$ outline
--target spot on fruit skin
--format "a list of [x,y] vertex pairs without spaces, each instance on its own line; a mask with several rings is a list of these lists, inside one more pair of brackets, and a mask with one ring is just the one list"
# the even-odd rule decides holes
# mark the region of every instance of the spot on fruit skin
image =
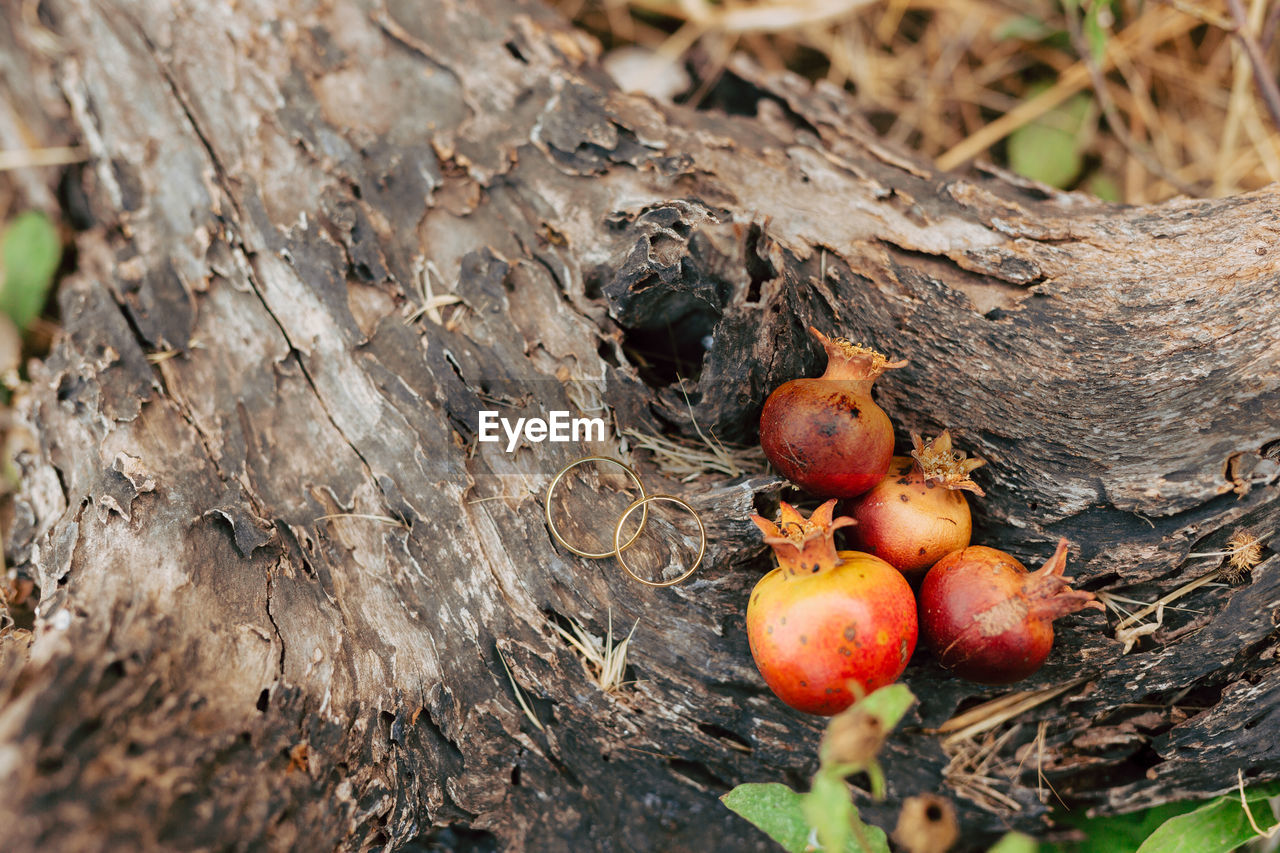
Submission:
[[856,626],[852,623],[848,624],[843,631],[843,636],[845,640],[852,642],[856,640],[857,633]]
[[900,493],[899,496],[900,501],[905,502],[909,502],[910,499],[908,495],[904,493]]

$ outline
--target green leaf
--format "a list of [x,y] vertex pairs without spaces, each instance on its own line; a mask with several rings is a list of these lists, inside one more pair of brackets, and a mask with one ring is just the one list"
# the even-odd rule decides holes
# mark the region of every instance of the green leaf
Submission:
[[1196,808],[1198,803],[1191,801],[1166,804],[1140,811],[1121,815],[1087,818],[1080,814],[1062,814],[1055,818],[1056,822],[1076,827],[1086,834],[1082,841],[1059,844],[1055,849],[1072,853],[1135,853],[1149,835],[1167,820]]
[[860,710],[879,718],[885,732],[891,731],[901,720],[916,699],[905,685],[895,683],[876,690],[862,699],[857,705]]
[[1032,838],[1019,832],[1008,832],[996,844],[989,849],[988,853],[1039,853],[1039,844]]
[[1083,22],[1083,32],[1093,58],[1096,62],[1100,62],[1105,55],[1108,36],[1108,32],[1102,21],[1105,13],[1106,21],[1114,20],[1110,2],[1106,0],[1094,0],[1088,7]]
[[840,774],[829,769],[822,769],[815,775],[810,791],[803,796],[802,807],[807,822],[814,828],[823,851],[846,851],[850,853],[889,853],[887,836],[881,829],[863,823],[852,800],[849,789]]
[[[1258,836],[1245,814],[1238,793],[1216,798],[1189,812],[1168,819],[1147,838],[1138,849],[1138,853],[1225,853]],[[1280,793],[1280,782],[1249,789],[1246,793],[1254,819],[1264,831],[1278,823],[1266,801]]]
[[1014,40],[1037,42],[1049,36],[1053,33],[1040,18],[1029,15],[1012,16],[1004,21],[995,29],[994,37],[997,41]]
[[1114,179],[1102,173],[1094,173],[1085,183],[1085,190],[1104,201],[1117,203],[1122,201],[1122,191]]
[[1089,95],[1079,94],[1034,121],[1019,128],[1009,135],[1007,149],[1010,168],[1021,175],[1054,187],[1065,188],[1078,176],[1083,166],[1083,151],[1092,112],[1092,100]]
[[19,330],[25,330],[43,309],[61,258],[61,246],[57,231],[51,222],[42,214],[29,210],[15,218],[5,230],[0,242],[0,310],[7,314]]
[[721,801],[730,809],[753,824],[792,853],[803,853],[809,848],[810,827],[802,807],[803,796],[781,783],[745,783],[739,785],[721,797]]

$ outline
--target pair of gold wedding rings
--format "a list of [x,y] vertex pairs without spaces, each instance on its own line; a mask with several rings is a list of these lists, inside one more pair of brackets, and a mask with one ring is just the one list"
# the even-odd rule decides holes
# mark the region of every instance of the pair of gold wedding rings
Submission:
[[[558,543],[576,555],[588,559],[602,559],[615,556],[626,572],[637,581],[650,587],[668,587],[679,583],[691,576],[702,560],[706,549],[706,535],[704,526],[697,512],[685,501],[675,496],[664,494],[646,494],[644,484],[634,469],[617,459],[603,456],[587,456],[568,464],[557,473],[547,488],[545,503],[545,516],[551,534]],[[565,539],[555,523],[552,513],[552,495],[557,486],[569,471],[578,466],[591,462],[607,463],[621,467],[640,492],[640,497],[629,504],[619,517],[613,529],[613,550],[605,552],[589,552],[576,547]],[[696,558],[688,569],[673,579],[661,581],[653,581],[640,576],[624,558],[623,552],[634,544],[644,530],[648,515],[648,504],[662,502],[674,504],[682,508],[692,516],[698,527],[699,546]],[[638,509],[643,512],[636,530],[626,541],[622,541],[624,525],[629,517]]]

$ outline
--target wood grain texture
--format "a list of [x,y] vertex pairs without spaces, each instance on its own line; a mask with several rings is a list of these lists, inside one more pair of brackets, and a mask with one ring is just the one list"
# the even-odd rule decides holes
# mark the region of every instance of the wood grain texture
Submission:
[[[364,848],[431,844],[549,850],[767,849],[764,839],[715,800],[737,781],[804,781],[821,724],[779,706],[753,668],[741,624],[747,592],[768,564],[748,515],[776,504],[781,483],[761,470],[741,479],[667,483],[644,454],[635,454],[650,488],[688,496],[709,522],[709,561],[692,582],[665,591],[639,587],[610,561],[585,562],[555,547],[543,522],[542,491],[554,472],[583,452],[629,453],[616,433],[602,445],[527,444],[513,454],[476,438],[478,410],[605,412],[614,427],[695,435],[689,414],[722,439],[752,442],[760,404],[777,383],[822,368],[810,323],[911,359],[876,386],[901,435],[949,427],[986,460],[975,514],[980,538],[1035,564],[1061,535],[1072,541],[1071,572],[1084,586],[1151,601],[1217,565],[1187,554],[1217,550],[1240,528],[1268,538],[1280,518],[1280,190],[1125,209],[989,172],[944,175],[874,139],[844,93],[734,64],[716,96],[729,111],[664,106],[614,90],[595,63],[597,47],[534,2],[114,3],[50,0],[41,6],[57,50],[12,39],[33,80],[54,79],[76,137],[93,155],[81,178],[93,223],[77,236],[77,269],[59,291],[63,333],[17,406],[32,439],[4,539],[9,563],[40,586],[33,630],[0,633],[0,819],[16,849]],[[1128,655],[1101,614],[1064,619],[1050,664],[1021,687],[1075,686],[1002,727],[1011,807],[992,812],[951,790],[973,844],[1008,825],[1041,831],[1037,770],[1072,807],[1108,812],[1229,790],[1237,778],[1280,779],[1279,561],[1271,551],[1246,579],[1201,588]],[[949,679],[921,654],[905,679],[922,701],[886,753],[890,798],[864,811],[887,827],[903,797],[939,788],[949,757],[931,728],[993,691]],[[602,693],[552,625],[574,619],[601,635],[610,617],[616,629],[635,624],[628,689]],[[521,712],[504,661],[542,727]]]

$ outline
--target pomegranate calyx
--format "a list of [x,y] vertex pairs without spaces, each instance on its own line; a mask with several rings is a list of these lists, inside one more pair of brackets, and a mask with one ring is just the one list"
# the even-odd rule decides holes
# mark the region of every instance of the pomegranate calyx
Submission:
[[757,514],[750,517],[763,534],[764,542],[772,547],[780,567],[789,575],[814,573],[838,565],[842,562],[833,538],[834,530],[857,523],[854,519],[846,517],[833,518],[837,499],[833,499],[818,507],[807,520],[797,509],[785,502],[781,502],[778,525]]
[[985,460],[978,458],[968,458],[964,452],[953,448],[951,436],[948,429],[944,429],[937,437],[926,443],[918,433],[910,433],[914,448],[911,453],[926,482],[936,484],[952,490],[968,490],[979,496],[985,496],[985,491],[969,477],[972,471],[986,464]]
[[1041,568],[1029,574],[1024,584],[1024,593],[1031,604],[1031,613],[1037,617],[1051,621],[1059,617],[1088,608],[1105,610],[1103,603],[1097,600],[1093,593],[1082,590],[1074,590],[1069,586],[1071,579],[1064,576],[1068,543],[1065,538],[1061,538],[1054,553]]
[[843,337],[829,338],[815,328],[811,326],[810,331],[822,345],[828,357],[828,363],[822,379],[873,382],[889,369],[896,369],[908,365],[908,360],[890,362],[887,356],[869,347],[854,343]]

